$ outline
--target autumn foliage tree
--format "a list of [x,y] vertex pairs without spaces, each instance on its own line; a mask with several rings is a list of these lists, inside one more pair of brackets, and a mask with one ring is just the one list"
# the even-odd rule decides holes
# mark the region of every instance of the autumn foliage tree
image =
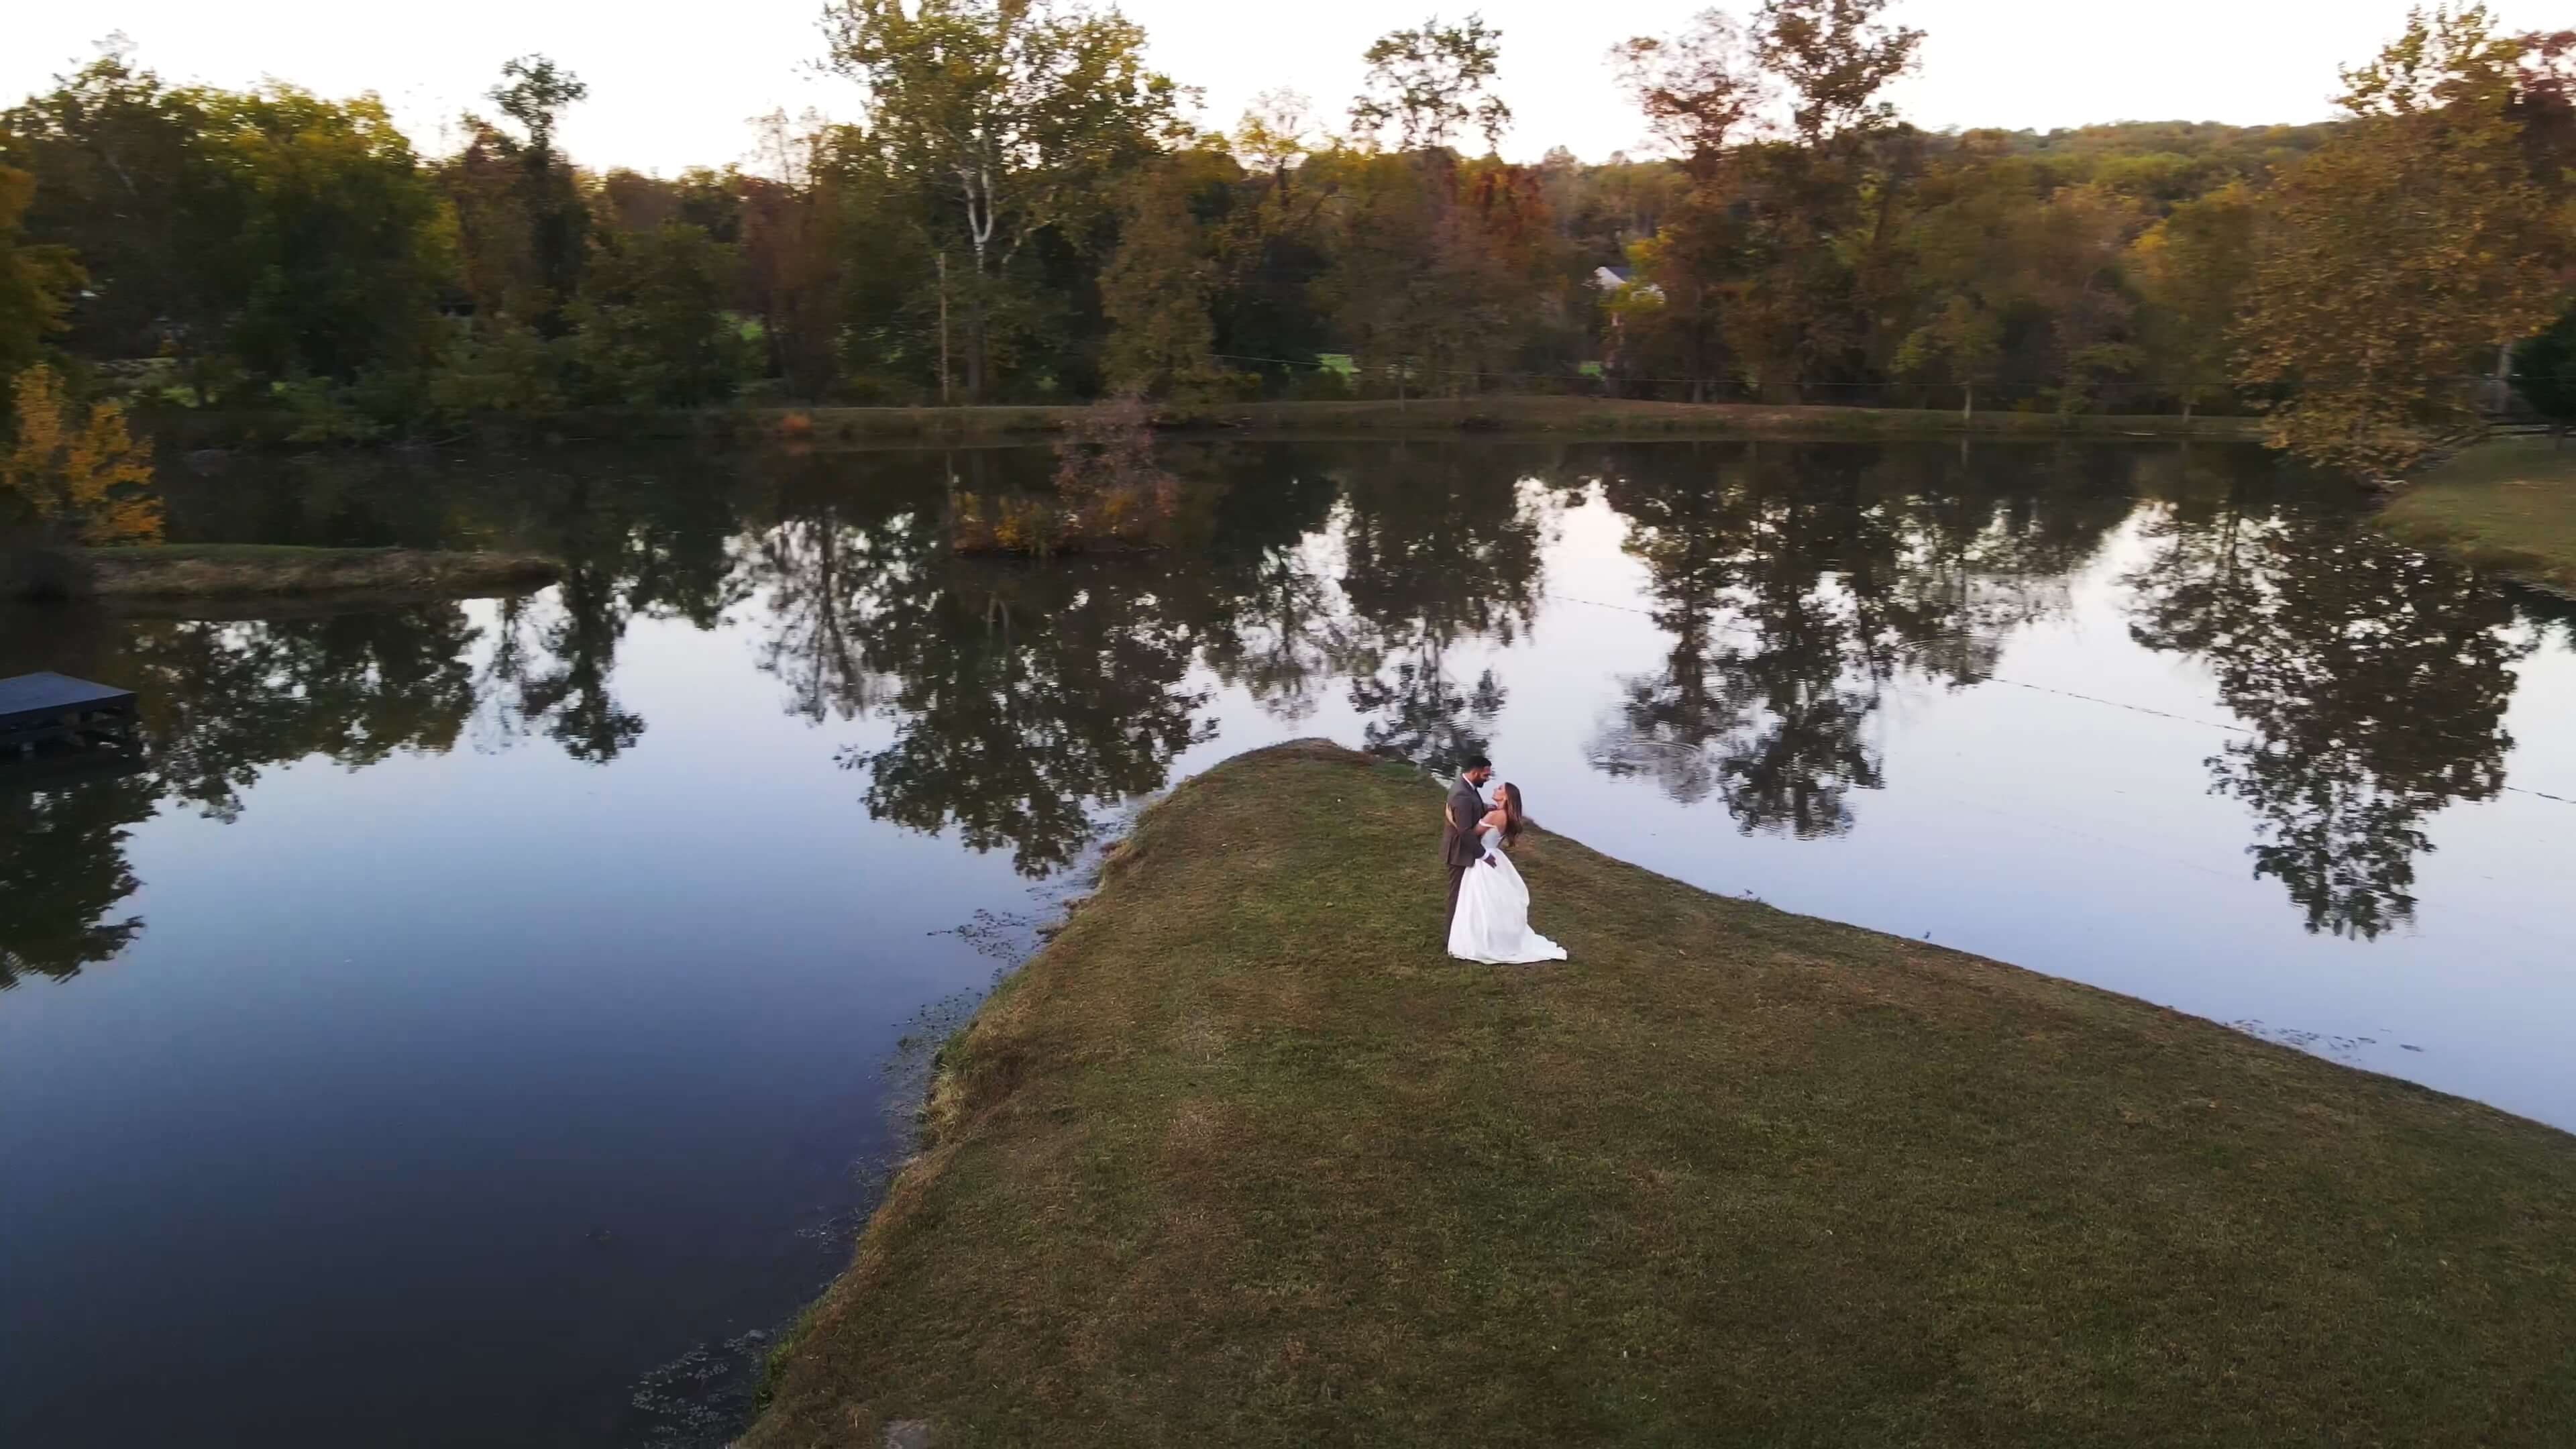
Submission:
[[130,437],[121,405],[108,400],[83,406],[67,398],[60,373],[41,364],[21,370],[13,381],[11,429],[5,451],[0,451],[0,502],[17,514],[15,523],[40,535],[90,546],[155,542],[161,536],[162,508],[152,489],[151,449]]
[[2271,194],[2243,328],[2239,382],[2277,394],[2269,428],[2275,444],[2324,463],[2384,476],[2404,469],[2441,437],[2477,420],[2468,380],[2502,346],[2537,332],[2555,317],[2566,298],[2564,213],[2535,172],[2517,116],[2526,41],[2497,34],[2483,4],[2414,12],[2405,33],[2370,63],[2345,73],[2348,128],[2291,173]]
[[1037,557],[1095,549],[1157,546],[1181,507],[1181,482],[1157,460],[1149,409],[1133,395],[1094,403],[1069,422],[1054,448],[1057,464],[1047,492],[990,492],[973,489],[950,490],[950,545],[956,552],[1017,554]]

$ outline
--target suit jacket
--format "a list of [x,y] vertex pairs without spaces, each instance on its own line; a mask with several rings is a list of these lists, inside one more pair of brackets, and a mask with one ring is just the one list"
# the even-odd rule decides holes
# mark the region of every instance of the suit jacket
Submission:
[[1480,820],[1490,809],[1475,786],[1461,777],[1448,795],[1445,809],[1442,851],[1444,864],[1452,869],[1463,869],[1473,865],[1482,855]]

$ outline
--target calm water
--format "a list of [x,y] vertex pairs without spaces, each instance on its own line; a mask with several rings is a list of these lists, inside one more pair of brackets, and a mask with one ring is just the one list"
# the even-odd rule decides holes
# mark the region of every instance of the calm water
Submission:
[[2567,613],[2381,539],[2345,492],[2281,475],[2257,452],[2196,446],[1239,444],[1170,450],[1197,489],[1187,548],[1147,561],[1012,568],[950,559],[937,532],[946,479],[1035,478],[1045,455],[1011,450],[716,459],[681,454],[247,463],[179,485],[173,536],[334,543],[528,543],[572,559],[563,584],[527,598],[211,618],[56,611],[0,615],[0,673],[51,667],[141,690],[151,747],[139,762],[0,770],[0,1443],[709,1444],[731,1427],[764,1341],[840,1266],[907,1102],[905,1037],[936,1033],[1017,954],[1115,817],[1180,776],[1264,741],[1319,734],[1433,764],[1487,749],[1549,825],[1699,885],[1999,956],[2576,1127],[2576,923],[2565,903],[2576,817],[2576,645]]

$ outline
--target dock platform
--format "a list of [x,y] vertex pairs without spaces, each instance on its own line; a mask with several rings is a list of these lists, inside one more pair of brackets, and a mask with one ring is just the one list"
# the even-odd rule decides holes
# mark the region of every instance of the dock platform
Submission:
[[0,754],[13,754],[48,742],[87,743],[93,740],[130,741],[138,711],[135,693],[47,671],[0,679]]

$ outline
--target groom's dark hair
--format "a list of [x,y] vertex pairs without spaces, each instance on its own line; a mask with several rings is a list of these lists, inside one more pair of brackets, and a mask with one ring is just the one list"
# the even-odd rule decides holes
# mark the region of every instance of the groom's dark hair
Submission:
[[1467,758],[1461,766],[1461,773],[1482,769],[1490,769],[1491,765],[1489,760],[1482,755],[1474,755]]

